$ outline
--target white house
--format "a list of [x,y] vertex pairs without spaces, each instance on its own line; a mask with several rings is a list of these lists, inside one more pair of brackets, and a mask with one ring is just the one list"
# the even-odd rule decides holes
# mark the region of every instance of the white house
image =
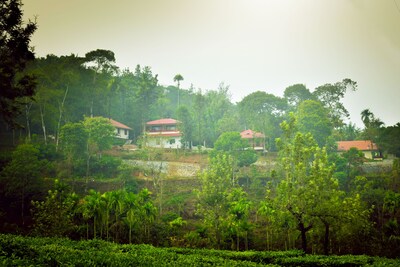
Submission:
[[182,147],[181,139],[182,135],[178,127],[179,121],[169,118],[166,118],[147,122],[146,127],[145,138],[147,147],[164,148],[172,148],[176,149]]
[[355,148],[364,153],[364,157],[368,159],[381,160],[383,159],[380,151],[376,144],[374,143],[370,140],[356,140],[354,141],[338,141],[337,144],[338,147],[337,150],[340,153],[346,152],[350,150],[351,148]]
[[131,128],[121,123],[110,118],[109,120],[110,122],[115,128],[116,137],[122,139],[129,139],[129,131],[132,130]]

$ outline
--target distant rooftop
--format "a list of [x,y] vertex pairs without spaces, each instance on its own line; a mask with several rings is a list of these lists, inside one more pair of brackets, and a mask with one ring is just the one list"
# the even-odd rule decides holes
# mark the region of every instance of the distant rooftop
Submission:
[[370,140],[358,140],[354,141],[338,141],[337,143],[338,147],[338,151],[347,151],[351,149],[351,148],[355,148],[361,151],[376,150],[378,150],[378,148],[376,144],[371,142]]
[[160,119],[147,122],[146,125],[167,125],[180,123],[180,121],[170,118],[162,118],[164,119]]
[[265,138],[265,135],[259,132],[251,131],[253,130],[247,129],[249,130],[245,130],[240,133],[242,139],[243,138],[247,139],[256,138]]
[[109,120],[110,122],[114,127],[123,129],[132,130],[131,128],[121,123],[110,118]]

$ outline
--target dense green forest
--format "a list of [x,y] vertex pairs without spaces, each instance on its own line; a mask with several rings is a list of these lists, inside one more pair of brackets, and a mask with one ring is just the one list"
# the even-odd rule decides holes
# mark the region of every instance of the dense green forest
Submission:
[[[72,239],[100,239],[122,243],[151,244],[156,246],[242,250],[302,250],[307,253],[326,254],[363,254],[397,257],[400,253],[400,123],[388,127],[367,108],[359,114],[365,126],[361,129],[347,120],[349,115],[343,101],[346,92],[357,90],[357,83],[347,78],[332,84],[323,84],[311,90],[302,84],[288,85],[281,97],[262,91],[251,93],[237,103],[232,103],[228,85],[222,83],[215,90],[202,90],[198,88],[181,88],[180,83],[184,78],[180,73],[171,79],[172,86],[161,86],[150,66],[137,66],[133,71],[116,67],[114,52],[100,49],[89,51],[83,58],[73,54],[64,56],[48,55],[43,58],[35,58],[28,44],[37,24],[22,25],[18,1],[5,1],[15,4],[0,6],[5,19],[1,18],[0,61],[1,94],[0,143],[0,232],[47,237],[68,237]],[[162,118],[175,118],[182,122],[181,129],[186,146],[174,151],[146,147],[142,139],[145,122]],[[169,179],[156,167],[150,170],[129,164],[129,160],[156,161],[184,161],[194,157],[203,167],[196,177]],[[369,162],[357,148],[338,155],[336,140],[370,140],[378,145],[384,157],[381,163]],[[106,118],[111,118],[132,127],[130,139],[139,148],[135,151],[121,151],[124,142],[114,137],[114,129]],[[266,152],[250,151],[239,133],[247,128],[266,134]],[[274,168],[266,169],[254,164],[271,160]],[[378,168],[364,168],[367,163],[375,164]]]

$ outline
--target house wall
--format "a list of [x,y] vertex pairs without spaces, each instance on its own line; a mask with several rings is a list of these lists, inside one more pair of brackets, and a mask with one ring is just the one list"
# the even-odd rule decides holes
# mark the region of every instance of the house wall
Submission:
[[115,131],[116,137],[123,139],[129,139],[129,130],[120,128],[116,128]]
[[147,141],[146,143],[148,147],[161,148],[170,148],[175,149],[180,148],[182,147],[181,138],[182,137],[147,137]]

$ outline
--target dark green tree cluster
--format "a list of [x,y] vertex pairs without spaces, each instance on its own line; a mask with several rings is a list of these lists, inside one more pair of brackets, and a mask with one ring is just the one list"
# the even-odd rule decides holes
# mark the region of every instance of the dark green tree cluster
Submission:
[[35,22],[30,21],[24,25],[22,20],[23,14],[21,10],[22,4],[20,0],[5,0],[0,2],[0,89],[0,113],[5,121],[10,125],[14,127],[16,122],[12,119],[21,111],[21,107],[26,102],[26,98],[32,97],[35,92],[35,80],[33,75],[24,72],[25,68],[29,62],[34,61],[34,55],[33,50],[29,45],[31,37],[37,27]]

